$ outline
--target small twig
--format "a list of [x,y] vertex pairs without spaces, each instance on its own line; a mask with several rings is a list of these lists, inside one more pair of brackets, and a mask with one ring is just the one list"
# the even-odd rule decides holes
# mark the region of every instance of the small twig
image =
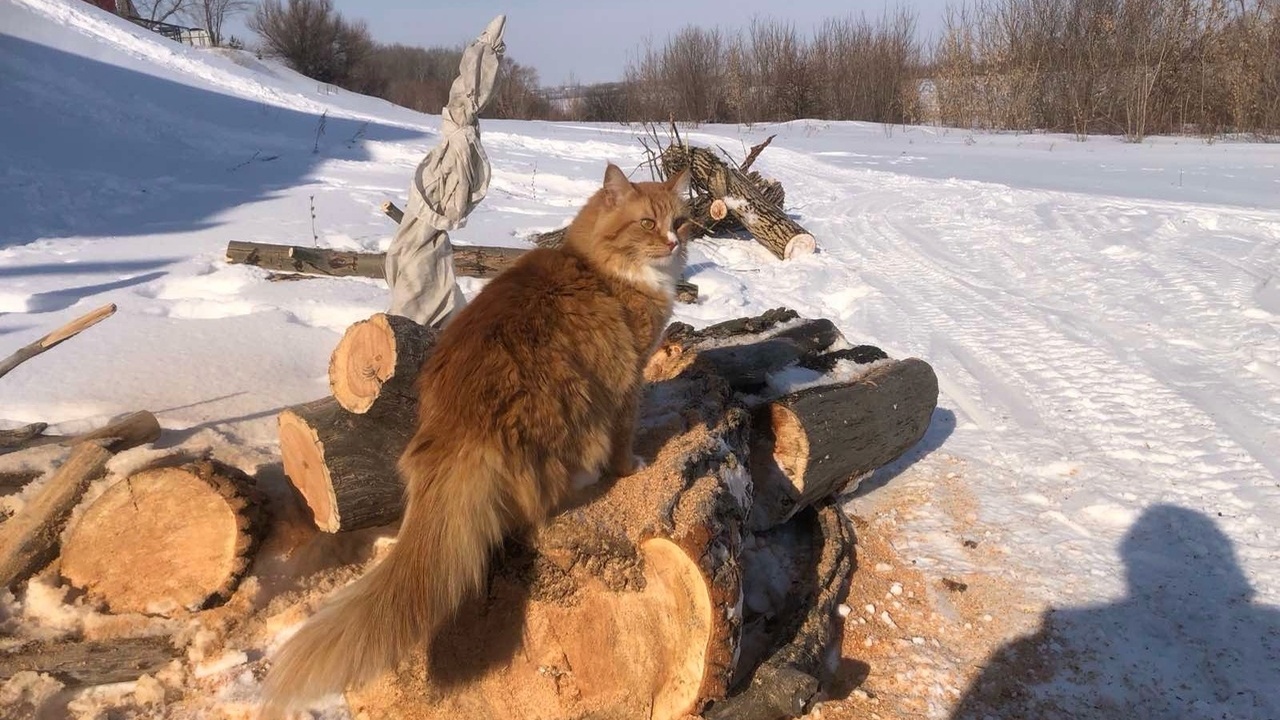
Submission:
[[320,139],[324,134],[327,122],[327,108],[320,117],[317,127],[314,145],[313,148],[313,154],[318,154],[319,150],[318,145]]
[[31,344],[19,349],[0,363],[0,378],[22,363],[52,348],[115,313],[116,309],[116,304],[108,304],[82,316],[48,334]]
[[354,148],[355,145],[365,134],[370,121],[365,121],[358,129],[352,137],[348,140],[347,144],[349,148]]
[[313,247],[318,247],[318,235],[316,231],[316,224],[315,226],[316,215],[314,201],[314,194],[310,196],[310,205],[311,227],[313,235]]

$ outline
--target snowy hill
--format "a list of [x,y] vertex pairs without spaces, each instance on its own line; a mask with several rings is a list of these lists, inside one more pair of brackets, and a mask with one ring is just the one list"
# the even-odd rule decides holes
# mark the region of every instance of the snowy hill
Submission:
[[[834,320],[848,338],[930,361],[942,382],[941,404],[922,447],[864,483],[847,507],[882,544],[866,546],[846,628],[845,657],[872,665],[865,689],[825,704],[821,717],[946,717],[990,652],[1035,624],[1045,607],[1112,609],[1057,645],[1087,644],[1070,662],[1106,680],[1063,680],[1064,708],[1117,706],[1141,697],[1155,716],[1280,718],[1280,649],[1265,642],[1280,589],[1280,146],[1162,138],[1137,145],[1045,135],[988,135],[932,128],[800,121],[772,126],[694,128],[691,140],[733,152],[777,133],[756,167],[785,184],[789,211],[818,239],[820,254],[784,264],[753,242],[730,238],[700,241],[691,248],[691,278],[702,290],[698,305],[678,307],[677,319],[699,325],[783,306]],[[387,305],[383,283],[356,279],[269,283],[263,271],[222,262],[228,240],[385,250],[393,227],[376,206],[387,198],[402,203],[412,168],[435,141],[438,119],[320,84],[244,52],[187,49],[75,0],[0,0],[0,357],[96,305],[118,303],[117,317],[0,379],[0,427],[44,420],[59,434],[86,430],[128,410],[151,409],[169,432],[166,444],[213,452],[249,470],[273,467],[278,409],[325,395],[328,355],[343,328]],[[634,168],[643,158],[637,129],[620,126],[485,121],[482,140],[495,168],[491,192],[456,242],[523,247],[526,233],[561,226],[599,182],[606,159]],[[254,680],[233,663],[189,681],[183,703],[195,716],[252,701]],[[57,588],[41,588],[42,598],[14,599],[9,609],[41,632],[84,632],[89,611],[54,611]]]

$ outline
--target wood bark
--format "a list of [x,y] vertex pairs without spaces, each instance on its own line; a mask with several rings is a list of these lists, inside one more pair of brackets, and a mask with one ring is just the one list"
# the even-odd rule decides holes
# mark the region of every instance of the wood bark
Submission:
[[59,536],[72,509],[80,499],[90,483],[104,474],[107,461],[112,457],[111,452],[92,442],[83,442],[76,445],[70,455],[33,498],[16,514],[0,526],[0,587],[12,586],[25,580],[50,561],[57,555]]
[[345,410],[359,414],[367,413],[376,406],[380,398],[395,396],[392,402],[416,402],[415,380],[435,340],[437,332],[406,317],[378,312],[366,320],[360,321],[349,327],[331,355],[328,374],[332,395]]
[[[744,609],[744,637],[733,696],[712,706],[704,716],[709,720],[774,720],[797,717],[810,711],[822,683],[827,677],[827,652],[841,645],[841,624],[837,610],[848,594],[850,579],[855,567],[853,527],[839,507],[829,503],[802,511],[786,523],[769,530],[753,534],[744,553],[744,582],[749,586],[778,585],[778,579],[759,574],[776,574],[778,565],[783,566],[782,581],[788,583],[775,604],[748,601]],[[781,562],[775,559],[780,553],[786,556]]]
[[781,259],[788,259],[816,252],[816,242],[811,234],[784,213],[780,206],[772,204],[748,176],[736,168],[729,167],[709,149],[682,145],[671,145],[663,152],[661,159],[665,172],[669,175],[689,167],[695,191],[723,201],[730,215],[738,220],[759,242]]
[[169,664],[179,654],[167,637],[141,637],[112,640],[104,642],[72,642],[56,641],[31,643],[0,654],[0,681],[6,680],[23,671],[46,673],[72,688],[133,681],[145,674],[153,673]]
[[750,418],[723,380],[704,368],[687,371],[677,378],[655,378],[643,407],[637,450],[651,465],[636,474],[590,487],[546,527],[529,537],[508,542],[494,569],[487,597],[472,605],[434,641],[430,655],[414,658],[369,687],[347,696],[354,711],[371,717],[513,719],[588,717],[675,719],[699,712],[708,701],[724,697],[733,678],[741,631],[741,573],[737,563],[751,490],[745,470]]
[[114,613],[178,614],[214,606],[228,599],[252,561],[252,554],[265,530],[263,499],[248,476],[217,461],[204,460],[173,467],[156,467],[133,474],[115,483],[91,504],[70,531],[62,553],[59,571],[66,581],[104,603]]
[[797,511],[837,493],[850,481],[892,461],[917,443],[925,434],[937,403],[938,383],[932,368],[921,360],[910,358],[899,361],[884,361],[853,382],[817,386],[791,393],[755,408],[753,421],[756,429],[752,452],[752,475],[757,487],[757,501],[750,520],[753,529],[767,529],[787,520]]
[[19,349],[6,358],[0,361],[0,378],[24,362],[56,346],[98,323],[115,313],[117,307],[113,304],[108,304],[94,310],[68,323],[30,344]]
[[403,511],[403,487],[395,466],[416,427],[416,403],[399,396],[389,396],[378,403],[377,411],[363,414],[348,413],[334,398],[325,398],[284,410],[279,417],[280,448],[285,472],[312,512],[316,527],[328,533],[389,524],[398,520]]
[[[230,241],[226,253],[226,262],[254,265],[269,270],[331,276],[352,276],[385,279],[385,253],[369,253],[236,241]],[[470,246],[452,246],[455,273],[460,276],[488,278],[494,276],[511,265],[524,251],[517,248]]]
[[736,391],[755,394],[763,391],[770,375],[796,363],[815,362],[833,345],[844,342],[844,338],[831,322],[825,319],[803,319],[793,310],[778,308],[755,317],[741,318],[715,324],[697,331],[685,323],[674,323],[669,326],[662,342],[650,361],[651,366],[663,366],[671,373],[699,361],[709,363]]

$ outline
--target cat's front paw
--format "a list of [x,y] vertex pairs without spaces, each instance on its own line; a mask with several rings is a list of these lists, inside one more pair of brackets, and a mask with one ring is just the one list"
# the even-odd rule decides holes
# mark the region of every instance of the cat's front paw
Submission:
[[641,457],[633,454],[629,456],[629,460],[623,460],[615,461],[611,469],[612,473],[618,477],[624,477],[635,473],[644,469],[648,466]]

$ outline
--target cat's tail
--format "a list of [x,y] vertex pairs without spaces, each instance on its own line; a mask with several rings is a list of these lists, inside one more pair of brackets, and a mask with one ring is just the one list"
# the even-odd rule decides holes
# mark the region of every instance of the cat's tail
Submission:
[[405,654],[432,636],[468,596],[476,595],[484,583],[492,550],[501,542],[506,528],[497,481],[478,466],[461,463],[426,467],[405,457],[400,469],[411,492],[397,541],[385,559],[364,576],[338,592],[277,652],[263,687],[263,718],[280,717],[322,696],[366,683],[388,668],[394,668]]

